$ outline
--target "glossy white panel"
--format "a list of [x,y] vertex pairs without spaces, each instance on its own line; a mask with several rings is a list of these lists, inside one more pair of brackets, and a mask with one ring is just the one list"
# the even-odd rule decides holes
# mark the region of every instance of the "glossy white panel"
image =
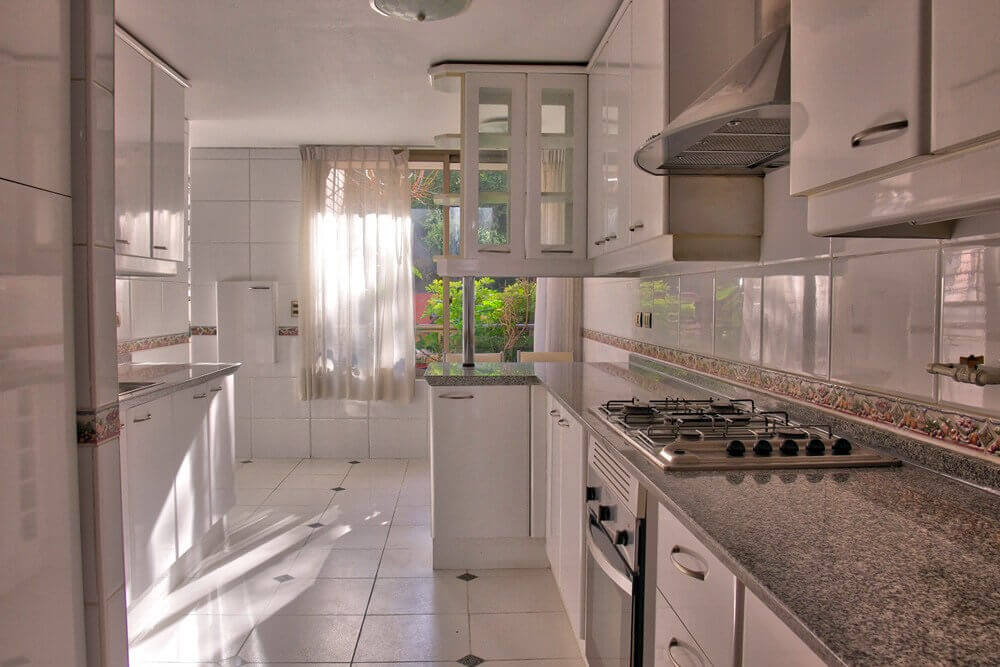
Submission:
[[191,147],[191,160],[226,160],[243,159],[245,160],[249,158],[250,149],[246,148],[224,148],[202,147]]
[[312,418],[311,423],[311,456],[315,458],[344,458],[348,457],[369,458],[369,421],[364,419],[322,419]]
[[184,283],[177,283],[163,282],[162,287],[162,317],[163,333],[176,333],[187,332],[189,327],[188,304],[188,285]]
[[185,146],[185,88],[158,67],[153,70],[153,170],[152,201],[154,257],[176,261],[183,261],[185,257],[185,221],[187,201],[186,163]]
[[310,438],[309,419],[254,419],[252,429],[252,453],[254,457],[272,458],[308,457]]
[[[942,262],[942,283],[941,337],[939,361],[957,363],[960,357],[973,354],[984,355],[987,364],[995,365],[1000,355],[1000,323],[996,322],[1000,314],[1000,243],[992,242],[981,245],[944,248]],[[939,397],[943,401],[976,407],[993,412],[1000,412],[1000,386],[981,387],[961,383],[942,377],[939,381]]]
[[116,79],[115,112],[115,173],[116,243],[119,253],[142,256],[151,256],[151,122],[152,110],[151,106],[152,66],[148,60],[120,39],[115,39],[115,75]]
[[163,316],[162,288],[164,284],[157,280],[151,279],[132,279],[131,284],[132,327],[134,338],[141,338],[158,335],[165,332]]
[[275,201],[255,201],[250,204],[250,240],[254,242],[273,243],[298,243],[301,212],[301,204],[297,202]]
[[935,328],[936,271],[937,253],[934,249],[908,252],[835,259],[833,265],[832,349],[831,376],[834,380],[931,399],[933,386],[932,379],[924,366],[933,359]]
[[191,243],[192,284],[207,284],[219,281],[230,280],[245,280],[250,278],[250,257],[249,248],[246,244],[228,243]]
[[255,160],[250,160],[250,199],[254,200],[287,201],[299,201],[301,197],[301,161],[297,159],[293,160]]
[[818,260],[809,262],[780,264],[763,267],[763,298],[762,364],[776,369],[824,377],[829,375],[830,329],[830,260]]
[[679,302],[678,298],[679,278],[675,276],[661,277],[645,278],[640,281],[639,288],[637,311],[652,313],[652,328],[636,328],[633,324],[634,337],[654,344],[672,347],[677,347]]
[[114,0],[78,0],[71,15],[73,36],[81,36],[72,40],[72,76],[73,80],[90,78],[108,90],[114,90]]
[[744,269],[739,271],[719,272],[716,277],[715,290],[715,304],[714,355],[754,363],[759,363],[760,353],[762,277],[759,269]]
[[371,418],[369,426],[369,435],[372,458],[426,458],[429,454],[428,431],[428,420],[406,419],[391,419]]
[[116,279],[116,308],[117,330],[117,338],[120,342],[131,338],[131,316],[130,293],[130,281],[127,279]]
[[[98,552],[102,589],[105,594],[118,589],[124,586],[124,560],[122,502],[122,486],[119,441],[117,438],[95,448],[96,496],[97,519],[99,523],[100,537]],[[114,628],[124,636],[124,626]]]
[[639,280],[632,278],[608,278],[598,279],[586,279],[583,300],[583,315],[584,327],[623,337],[637,338],[637,330],[633,325],[633,316],[638,307],[638,292]]
[[309,418],[309,403],[298,399],[297,392],[297,378],[285,377],[257,377],[252,380],[253,414],[255,418]]
[[73,161],[82,167],[74,170],[72,176],[74,215],[74,242],[81,244],[90,242],[109,247],[115,246],[115,191],[114,172],[110,167],[115,161],[114,100],[112,94],[100,86],[84,81],[72,81]]
[[249,199],[249,160],[213,160],[191,159],[191,201],[212,201],[225,200],[244,201]]
[[298,258],[299,254],[299,243],[250,243],[250,275],[253,280],[272,280],[287,283],[297,282],[299,274]]
[[249,203],[244,201],[194,201],[191,205],[191,243],[224,242],[247,242],[249,238]]
[[426,381],[418,379],[414,385],[414,397],[411,403],[402,403],[387,401],[370,401],[370,413],[372,417],[396,419],[427,419],[429,414],[428,398],[429,388]]
[[365,401],[353,400],[325,399],[318,399],[310,402],[311,417],[316,418],[367,418],[369,413],[369,403]]
[[191,363],[213,362],[218,362],[218,355],[217,336],[192,336],[190,344],[191,358]]
[[4,54],[0,64],[0,153],[4,157],[0,169],[0,178],[16,181],[67,195],[71,194],[70,169],[70,3],[66,0],[12,0],[3,4],[0,16],[0,53]]
[[246,419],[238,418],[235,422],[235,452],[237,460],[249,459],[251,455],[252,427],[253,420],[248,418]]
[[114,249],[94,246],[91,251],[92,264],[91,269],[91,288],[92,298],[90,314],[90,346],[93,354],[94,396],[94,407],[102,407],[116,401],[118,396],[117,371],[117,327],[115,299],[115,276]]
[[300,302],[298,284],[289,282],[280,282],[277,287],[276,300],[276,319],[279,326],[296,326],[300,324],[300,316],[292,314],[292,302],[296,300]]
[[704,354],[712,354],[714,333],[713,307],[714,297],[714,275],[710,273],[680,276],[679,293],[680,307],[679,316],[679,330],[678,347]]
[[213,282],[212,284],[199,284],[191,285],[191,323],[194,325],[207,325],[211,326],[217,324],[217,305],[216,286]]
[[761,261],[767,262],[790,259],[805,258],[829,254],[831,239],[813,236],[807,230],[807,200],[803,197],[793,197],[789,195],[789,166],[768,173],[764,178],[764,227],[761,242]]
[[301,155],[299,147],[285,147],[283,148],[249,148],[249,154],[250,158],[255,159],[294,160],[299,162]]

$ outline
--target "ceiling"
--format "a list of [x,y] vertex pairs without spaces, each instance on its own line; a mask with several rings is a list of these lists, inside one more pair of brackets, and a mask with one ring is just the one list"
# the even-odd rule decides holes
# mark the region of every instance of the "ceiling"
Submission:
[[117,21],[190,80],[188,103],[192,146],[286,146],[304,144],[363,144],[430,145],[436,134],[459,131],[458,96],[433,91],[425,74],[430,64],[446,60],[459,61],[586,62],[616,10],[620,0],[474,0],[466,12],[448,20],[418,24],[381,16],[371,10],[366,0],[116,0]]

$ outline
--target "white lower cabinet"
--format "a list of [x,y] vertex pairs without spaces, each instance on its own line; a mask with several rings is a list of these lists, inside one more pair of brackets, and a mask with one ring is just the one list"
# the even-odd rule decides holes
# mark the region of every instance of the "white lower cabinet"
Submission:
[[235,406],[234,375],[228,375],[208,384],[209,405],[208,426],[211,524],[217,523],[235,504]]
[[177,538],[178,556],[187,553],[210,527],[210,500],[208,426],[208,388],[206,383],[181,390],[171,395],[171,403],[173,415],[174,460],[177,525]]
[[748,589],[745,594],[744,628],[743,633],[743,655],[742,666],[747,667],[768,667],[774,665],[794,665],[798,667],[819,667],[825,664],[804,642],[752,593]]
[[561,521],[561,504],[562,496],[560,488],[561,478],[561,448],[559,444],[559,428],[556,423],[562,416],[557,402],[549,395],[548,402],[547,449],[548,453],[547,470],[546,553],[553,572],[554,577],[558,580],[561,541],[560,537]]
[[585,500],[586,440],[583,425],[570,415],[564,414],[554,420],[554,446],[558,446],[557,467],[552,470],[552,477],[558,480],[558,489],[552,490],[559,495],[558,506],[558,566],[552,567],[572,627],[577,637],[583,637],[584,619],[585,576],[584,567],[584,534],[586,514]]
[[669,604],[661,592],[657,590],[656,595],[654,649],[654,658],[653,663],[655,667],[709,667],[711,664],[700,647]]

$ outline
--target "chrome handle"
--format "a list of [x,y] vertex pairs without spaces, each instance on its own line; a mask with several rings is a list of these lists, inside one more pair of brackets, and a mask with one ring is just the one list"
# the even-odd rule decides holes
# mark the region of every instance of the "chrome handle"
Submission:
[[193,398],[196,399],[206,398],[207,397],[207,393],[205,393],[201,394],[193,395]]
[[559,417],[561,416],[559,412],[557,410],[553,409],[554,410],[550,410],[548,414],[553,417]]
[[126,239],[116,239],[116,241],[115,242],[120,244],[129,245],[130,241]]
[[630,573],[621,566],[617,566],[603,553],[596,540],[601,539],[607,539],[602,536],[595,538],[595,530],[601,530],[595,527],[592,516],[591,518],[586,540],[588,551],[595,564],[617,587],[631,597],[633,590]]
[[636,231],[638,229],[644,228],[644,224],[642,223],[638,223],[634,224],[629,227],[629,231],[632,232]]
[[222,391],[223,388],[220,386],[219,387],[211,388],[210,391],[213,392],[218,392]]
[[147,413],[146,417],[133,419],[133,423],[137,423],[151,420],[153,416],[149,413]]
[[452,400],[460,400],[473,399],[475,395],[469,394],[441,394],[440,398]]
[[249,289],[254,290],[271,290],[270,286],[250,286]]
[[511,249],[491,248],[481,248],[477,251],[484,253],[494,253],[511,254]]
[[594,245],[597,246],[603,245],[607,240],[608,239],[604,238],[596,241],[594,241]]
[[570,426],[569,422],[567,420],[563,419],[559,419],[557,422],[558,425],[564,428],[569,428]]
[[546,254],[572,254],[574,250],[564,249],[544,249],[539,252]]
[[[673,655],[673,650],[674,648],[682,645],[680,641],[676,638],[672,637],[669,642],[667,652],[673,667],[683,667]],[[702,666],[704,664],[698,656],[696,651],[692,651],[695,655],[698,661],[698,665]]]
[[896,130],[904,129],[908,127],[908,120],[895,121],[873,126],[865,129],[855,134],[851,138],[851,146],[856,147],[860,146],[864,140],[874,135]]
[[153,248],[157,250],[168,250],[168,248],[167,246],[159,245],[153,245]]
[[606,237],[606,240],[610,241],[618,238],[616,234],[611,234]]
[[[689,568],[678,561],[675,556],[679,553],[686,551],[676,544],[672,549],[669,556],[672,563],[677,570],[686,576],[702,581],[705,579],[707,573],[707,569],[703,571],[696,570]],[[700,560],[696,554],[688,551],[688,554]]]

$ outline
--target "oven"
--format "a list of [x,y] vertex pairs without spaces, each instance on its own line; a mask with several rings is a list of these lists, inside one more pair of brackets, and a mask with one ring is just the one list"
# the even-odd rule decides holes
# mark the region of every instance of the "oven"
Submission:
[[588,511],[586,538],[586,658],[590,667],[641,667],[643,648],[643,557],[645,546],[644,494],[637,481],[597,439],[592,439],[589,448],[586,496]]

